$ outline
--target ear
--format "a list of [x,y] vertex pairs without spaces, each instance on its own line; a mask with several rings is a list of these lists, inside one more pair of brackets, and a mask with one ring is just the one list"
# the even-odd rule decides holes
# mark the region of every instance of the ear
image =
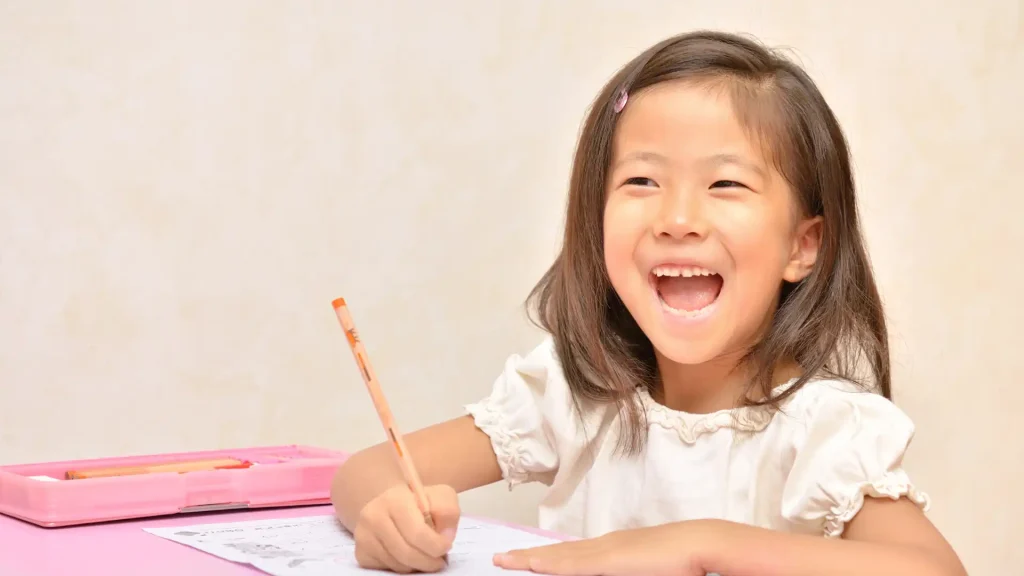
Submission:
[[792,283],[800,282],[810,274],[817,259],[821,244],[823,229],[823,219],[820,215],[812,218],[802,220],[796,227],[790,258],[783,273],[783,280]]

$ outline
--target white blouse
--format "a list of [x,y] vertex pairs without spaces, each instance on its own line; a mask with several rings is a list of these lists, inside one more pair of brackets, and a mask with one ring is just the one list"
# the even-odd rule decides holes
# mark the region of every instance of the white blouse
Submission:
[[539,511],[539,527],[568,535],[593,537],[617,530],[695,519],[723,519],[783,531],[838,537],[863,504],[865,496],[897,498],[905,496],[927,511],[929,497],[915,488],[901,465],[915,429],[907,416],[886,398],[835,380],[812,380],[783,403],[781,412],[748,407],[703,414],[682,413],[659,404],[643,389],[637,388],[649,422],[645,451],[634,457],[614,453],[621,417],[613,405],[587,409],[582,427],[550,336],[527,356],[511,356],[488,398],[466,407],[480,429],[489,435],[503,475],[511,486],[536,480],[549,486]]

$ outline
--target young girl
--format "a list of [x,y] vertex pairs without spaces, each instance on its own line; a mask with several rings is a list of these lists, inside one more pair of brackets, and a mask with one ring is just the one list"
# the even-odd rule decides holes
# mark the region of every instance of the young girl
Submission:
[[702,32],[665,39],[629,63],[602,89],[585,122],[572,171],[565,236],[561,254],[531,295],[541,324],[552,336],[525,357],[511,356],[486,400],[468,407],[469,415],[413,433],[406,440],[427,488],[436,530],[428,529],[385,444],[357,453],[339,470],[332,493],[338,517],[354,533],[360,564],[400,572],[441,570],[460,518],[456,493],[498,481],[545,483],[549,488],[540,509],[540,527],[583,539],[496,556],[499,567],[550,574],[782,576],[857,575],[961,575],[965,571],[953,550],[922,513],[928,501],[900,465],[914,430],[910,420],[890,402],[890,375],[885,320],[859,228],[850,160],[840,125],[814,84],[799,67],[751,41],[727,34]]

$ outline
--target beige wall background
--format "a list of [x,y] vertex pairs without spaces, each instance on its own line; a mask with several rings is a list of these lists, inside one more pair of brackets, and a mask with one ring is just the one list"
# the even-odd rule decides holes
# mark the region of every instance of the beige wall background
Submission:
[[[306,443],[351,450],[382,440],[381,431],[329,304],[335,296],[346,296],[402,426],[409,430],[460,414],[460,405],[485,395],[508,353],[528,351],[541,335],[525,322],[521,302],[557,250],[571,150],[586,105],[614,69],[661,37],[702,26],[749,32],[772,44],[789,46],[818,82],[843,122],[854,150],[866,228],[891,321],[898,402],[920,425],[908,468],[935,500],[932,516],[977,575],[1023,567],[1020,476],[1024,471],[1020,336],[1024,193],[1024,17],[1020,0],[939,3],[778,1],[482,2],[223,2],[8,2],[0,5],[0,463],[281,443]],[[465,496],[467,510],[532,523],[538,490],[492,487]]]

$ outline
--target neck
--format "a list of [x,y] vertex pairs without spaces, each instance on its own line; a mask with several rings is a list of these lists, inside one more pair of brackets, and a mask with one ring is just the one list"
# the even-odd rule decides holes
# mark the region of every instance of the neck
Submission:
[[[697,414],[701,414],[738,407],[748,397],[749,385],[753,376],[750,367],[741,363],[743,352],[717,358],[706,363],[691,365],[677,363],[659,354],[657,356],[660,384],[655,400],[671,409]],[[773,385],[779,385],[799,375],[801,369],[793,362],[784,362],[777,366],[773,374]]]
[[[656,400],[665,406],[675,410],[697,414],[703,414],[738,407],[745,399],[756,400],[763,399],[758,391],[748,389],[754,374],[749,365],[743,363],[743,357],[748,353],[748,348],[741,348],[701,364],[681,364],[671,360],[655,350],[660,382]],[[794,360],[777,362],[773,371],[773,387],[800,375],[802,370]],[[751,342],[763,338],[770,328],[778,303],[776,299]]]

